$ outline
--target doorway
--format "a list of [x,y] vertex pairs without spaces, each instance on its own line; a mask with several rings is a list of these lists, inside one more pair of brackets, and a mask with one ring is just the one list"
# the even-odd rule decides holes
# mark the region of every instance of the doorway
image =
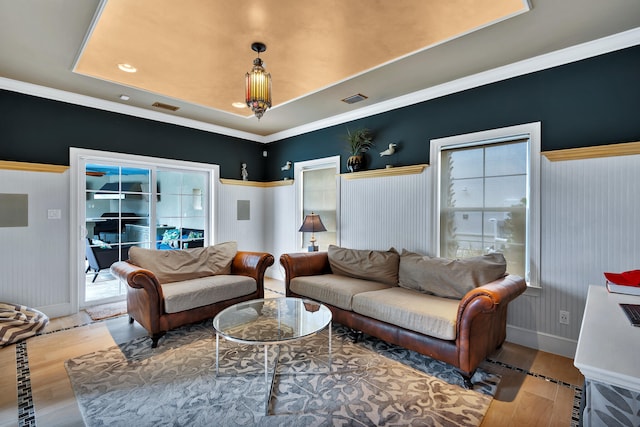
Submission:
[[[318,214],[327,231],[317,234],[318,247],[322,251],[326,251],[329,245],[339,245],[339,223],[340,211],[339,207],[340,193],[339,167],[340,163],[340,156],[335,156],[308,161],[296,162],[294,172],[296,187],[297,210],[296,215],[302,225],[306,215],[313,213]],[[297,232],[297,250],[304,250],[311,237],[311,233],[301,233]],[[299,226],[295,226],[297,231]]]

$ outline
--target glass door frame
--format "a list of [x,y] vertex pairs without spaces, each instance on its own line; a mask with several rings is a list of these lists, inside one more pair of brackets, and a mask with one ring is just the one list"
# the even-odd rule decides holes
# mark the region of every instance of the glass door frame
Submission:
[[[151,169],[153,183],[155,183],[157,169],[164,168],[188,171],[203,172],[208,174],[208,198],[203,201],[203,208],[207,209],[205,216],[205,243],[212,244],[217,234],[217,189],[216,184],[219,180],[219,165],[183,161],[136,155],[84,149],[71,147],[70,152],[70,277],[70,300],[74,313],[85,306],[85,282],[86,278],[85,269],[86,212],[86,190],[85,167],[87,163],[98,164],[102,162]],[[157,195],[157,188],[152,184],[151,193],[153,201]],[[155,209],[155,203],[151,202],[151,209]],[[124,294],[120,299],[127,298]]]

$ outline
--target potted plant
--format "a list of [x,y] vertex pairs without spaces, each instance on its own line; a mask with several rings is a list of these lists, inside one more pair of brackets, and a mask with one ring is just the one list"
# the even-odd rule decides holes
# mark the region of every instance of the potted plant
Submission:
[[362,128],[352,132],[347,127],[347,135],[344,135],[348,145],[348,151],[350,155],[347,161],[348,170],[351,172],[360,171],[363,167],[364,153],[374,146],[373,137],[368,129]]

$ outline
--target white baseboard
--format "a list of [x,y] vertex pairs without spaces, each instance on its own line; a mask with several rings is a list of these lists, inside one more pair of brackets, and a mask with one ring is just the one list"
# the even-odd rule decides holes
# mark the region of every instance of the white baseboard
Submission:
[[71,315],[76,313],[72,308],[70,303],[61,303],[63,304],[48,305],[50,306],[35,307],[35,309],[47,315],[50,319],[60,317]]
[[518,327],[507,325],[507,335],[506,340],[513,343],[543,351],[559,355],[573,359],[577,348],[577,341],[557,336]]

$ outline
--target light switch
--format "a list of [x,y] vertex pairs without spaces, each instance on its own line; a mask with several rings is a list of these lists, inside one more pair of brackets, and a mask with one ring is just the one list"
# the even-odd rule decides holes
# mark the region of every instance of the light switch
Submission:
[[61,210],[59,209],[48,209],[47,214],[47,218],[50,219],[61,219]]

